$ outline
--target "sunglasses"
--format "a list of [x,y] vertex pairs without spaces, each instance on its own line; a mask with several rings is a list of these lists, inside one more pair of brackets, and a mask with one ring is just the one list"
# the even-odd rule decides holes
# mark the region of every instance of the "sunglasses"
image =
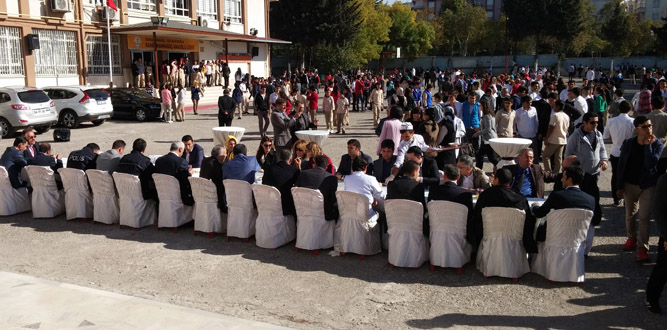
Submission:
[[268,147],[272,147],[272,144],[263,144],[263,147],[270,148]]
[[295,150],[299,152],[304,152],[304,150],[300,148],[296,148]]

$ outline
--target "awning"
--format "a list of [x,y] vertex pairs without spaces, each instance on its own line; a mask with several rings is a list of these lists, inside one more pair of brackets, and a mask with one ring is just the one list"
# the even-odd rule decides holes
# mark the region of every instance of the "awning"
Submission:
[[183,38],[190,39],[195,38],[199,40],[218,41],[224,40],[235,41],[241,41],[262,43],[291,44],[291,42],[277,39],[259,37],[210,28],[169,20],[167,24],[161,25],[155,25],[150,22],[141,23],[111,28],[111,34],[139,35],[152,36],[155,31],[157,37],[174,38]]

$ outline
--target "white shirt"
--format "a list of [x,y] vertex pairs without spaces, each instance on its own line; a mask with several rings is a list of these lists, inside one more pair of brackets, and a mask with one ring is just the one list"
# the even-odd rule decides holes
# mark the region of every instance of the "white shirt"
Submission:
[[568,88],[565,88],[560,92],[559,99],[564,102],[567,101],[568,101]]
[[620,157],[622,143],[627,139],[631,138],[634,132],[634,126],[633,121],[635,120],[625,113],[621,113],[620,115],[612,118],[609,118],[602,137],[605,139],[611,138],[612,142],[612,146],[610,150],[610,154],[615,157]]
[[592,70],[589,70],[586,74],[586,76],[587,80],[592,82],[595,78],[596,77],[595,72],[595,71],[591,69]]
[[413,146],[419,146],[423,152],[429,149],[429,147],[424,141],[423,137],[419,134],[414,134],[412,141],[405,141],[401,140],[398,148],[397,155],[397,159],[394,166],[401,167],[404,161],[405,155],[408,149]]
[[248,93],[248,90],[246,84],[242,83],[240,83],[239,86],[240,91],[244,94]]
[[537,112],[535,108],[531,106],[528,110],[527,110],[522,107],[516,110],[515,119],[514,121],[517,133],[524,138],[533,138],[537,135],[538,127],[538,121]]
[[381,200],[385,197],[381,187],[374,176],[367,175],[361,171],[356,171],[349,175],[345,176],[344,181],[345,191],[349,191],[361,194],[367,197],[369,201],[369,210],[371,210],[371,216],[375,215],[372,209],[372,204],[375,199]]
[[537,92],[531,92],[529,95],[533,101],[536,101],[541,99],[541,97],[539,93]]
[[580,96],[579,96],[574,99],[574,105],[575,109],[582,115],[575,121],[575,125],[583,122],[583,115],[588,112],[588,105],[584,97]]

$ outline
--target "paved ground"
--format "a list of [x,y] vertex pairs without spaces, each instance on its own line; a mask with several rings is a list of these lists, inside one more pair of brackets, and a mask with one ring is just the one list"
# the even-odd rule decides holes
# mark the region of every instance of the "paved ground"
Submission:
[[[645,284],[652,265],[637,265],[633,254],[620,251],[625,234],[622,208],[612,208],[609,190],[610,172],[604,172],[601,179],[605,219],[599,228],[591,257],[586,263],[587,279],[583,285],[553,284],[534,274],[523,276],[516,285],[507,279],[491,278],[486,281],[473,265],[467,265],[459,277],[450,269],[390,269],[386,252],[361,260],[353,256],[335,257],[295,251],[292,244],[272,251],[258,248],[252,239],[249,243],[217,237],[192,236],[192,225],[187,225],[176,233],[148,228],[139,231],[121,230],[116,226],[67,221],[62,216],[52,220],[34,220],[29,213],[0,219],[0,270],[43,278],[272,324],[304,329],[482,328],[573,329],[610,328],[664,329],[665,319],[649,314],[643,306]],[[65,155],[89,142],[97,142],[106,150],[117,137],[130,142],[138,136],[148,140],[148,154],[166,153],[170,142],[190,133],[208,151],[213,145],[210,129],[217,124],[214,109],[209,109],[196,116],[187,111],[185,123],[144,123],[112,121],[98,127],[86,125],[72,132],[72,142],[53,144],[54,150]],[[360,114],[353,112],[348,136],[331,136],[323,145],[324,150],[336,163],[345,150],[345,141],[351,137],[359,138],[363,149],[372,155],[378,139],[371,130],[371,113]],[[259,138],[255,116],[250,116],[233,122],[248,129],[243,141],[252,151],[256,150]],[[653,227],[651,258],[655,259],[656,228]],[[51,141],[49,133],[38,136],[40,141]],[[4,149],[11,141],[1,140],[0,148]],[[0,310],[5,310],[8,305],[0,303]],[[663,306],[667,306],[667,298],[663,297]]]

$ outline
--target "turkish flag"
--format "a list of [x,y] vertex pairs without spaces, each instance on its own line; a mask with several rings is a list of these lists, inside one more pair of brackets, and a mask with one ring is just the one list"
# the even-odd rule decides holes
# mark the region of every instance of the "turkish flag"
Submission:
[[118,9],[114,1],[115,0],[107,0],[107,6],[117,12],[118,10]]

